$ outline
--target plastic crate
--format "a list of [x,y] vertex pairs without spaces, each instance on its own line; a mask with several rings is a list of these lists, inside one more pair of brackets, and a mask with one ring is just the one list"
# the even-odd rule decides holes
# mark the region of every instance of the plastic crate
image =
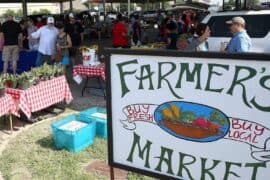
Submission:
[[107,112],[105,108],[101,107],[94,107],[85,110],[80,113],[80,116],[83,117],[90,118],[90,120],[95,120],[97,124],[96,125],[96,135],[103,138],[107,138]]
[[[81,117],[78,115],[71,115],[51,124],[55,145],[57,149],[66,149],[73,152],[78,152],[85,148],[94,143],[94,139],[96,134],[96,124],[95,120],[91,120],[90,118],[85,117]],[[76,129],[68,130],[68,126],[66,125],[69,125],[74,122],[75,120],[77,124],[82,124],[85,126]],[[75,127],[70,127],[73,128]]]

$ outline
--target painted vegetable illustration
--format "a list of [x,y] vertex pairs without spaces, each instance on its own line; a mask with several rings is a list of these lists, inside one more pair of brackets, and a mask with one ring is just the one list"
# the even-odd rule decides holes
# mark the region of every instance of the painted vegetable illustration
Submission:
[[158,107],[155,113],[155,119],[160,127],[175,136],[178,136],[184,139],[188,139],[194,141],[210,141],[218,139],[224,136],[228,132],[229,126],[229,121],[227,117],[221,112],[214,108],[199,104],[186,102],[169,102],[163,104]]

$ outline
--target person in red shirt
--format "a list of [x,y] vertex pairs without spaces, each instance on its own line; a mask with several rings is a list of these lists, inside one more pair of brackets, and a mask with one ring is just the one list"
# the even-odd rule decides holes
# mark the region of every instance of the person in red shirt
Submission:
[[45,25],[42,21],[42,20],[39,16],[37,19],[37,22],[35,26],[39,29],[41,27]]
[[112,44],[114,48],[122,47],[123,48],[127,48],[128,46],[128,35],[126,26],[124,20],[123,22],[123,18],[121,14],[120,13],[117,17],[117,21],[114,26],[113,29],[113,31]]

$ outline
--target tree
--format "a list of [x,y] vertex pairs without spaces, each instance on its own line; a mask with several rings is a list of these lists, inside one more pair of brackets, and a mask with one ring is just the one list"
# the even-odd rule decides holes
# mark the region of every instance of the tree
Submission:
[[16,16],[22,17],[23,15],[23,13],[22,9],[20,9],[16,12]]
[[38,11],[33,11],[32,13],[33,15],[42,14],[51,14],[51,11],[47,9],[41,9]]
[[8,9],[7,9],[4,14],[4,16],[10,15],[15,16],[16,16],[16,12],[14,10]]

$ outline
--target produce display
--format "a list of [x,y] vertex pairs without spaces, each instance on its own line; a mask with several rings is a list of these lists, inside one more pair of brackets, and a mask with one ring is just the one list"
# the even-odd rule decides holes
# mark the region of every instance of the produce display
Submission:
[[4,92],[5,87],[16,88],[25,90],[26,89],[34,85],[36,85],[41,81],[52,79],[53,77],[57,77],[63,75],[63,69],[62,65],[58,64],[52,65],[44,64],[44,65],[40,67],[32,68],[30,72],[25,72],[19,75],[15,74],[2,74],[0,77],[0,96],[2,92]]
[[131,46],[131,49],[161,49],[165,48],[166,44],[163,42],[157,42],[153,43],[149,43],[145,45],[137,46]]

